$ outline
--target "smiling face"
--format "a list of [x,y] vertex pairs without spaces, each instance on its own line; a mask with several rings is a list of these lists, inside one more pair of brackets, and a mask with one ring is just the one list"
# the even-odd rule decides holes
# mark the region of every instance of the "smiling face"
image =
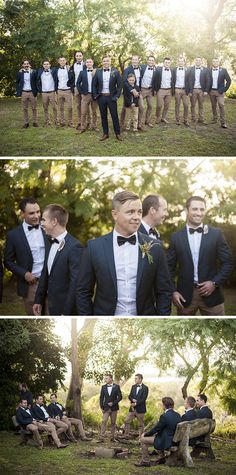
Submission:
[[142,378],[138,377],[140,376],[135,376],[134,380],[135,382],[135,384],[141,384],[142,382]]
[[219,59],[217,58],[213,58],[212,61],[213,68],[218,68],[220,63]]
[[51,218],[49,211],[44,211],[42,217],[41,221],[41,225],[47,235],[54,237],[55,226],[57,225],[57,221],[55,218]]
[[43,405],[43,397],[41,396],[39,396],[36,401],[37,404],[42,405]]
[[92,59],[87,59],[86,61],[86,65],[87,69],[93,69],[93,65],[94,63]]
[[155,209],[153,206],[150,210],[150,211],[152,214],[153,225],[156,226],[163,224],[165,220],[165,218],[169,216],[169,214],[167,208],[167,202],[164,198],[160,197],[159,200],[159,205],[158,209]]
[[49,61],[44,61],[43,64],[43,68],[48,71],[50,69],[50,65],[51,66]]
[[58,61],[58,62],[60,66],[61,67],[65,67],[66,65],[66,59],[64,57],[60,57]]
[[102,64],[104,69],[109,69],[111,65],[111,61],[110,57],[106,56],[108,57],[104,57],[102,60]]
[[113,379],[112,378],[110,375],[105,375],[104,378],[105,383],[108,384],[112,384]]
[[165,59],[163,64],[165,68],[168,68],[169,69],[171,64],[171,60],[169,59]]
[[142,216],[142,202],[138,199],[136,200],[127,200],[124,204],[120,204],[117,208],[112,210],[112,215],[115,222],[115,230],[123,236],[127,237],[131,235],[137,231],[140,225]]
[[131,63],[133,67],[138,67],[139,65],[139,57],[135,55],[133,56],[132,57]]
[[197,57],[196,59],[195,57],[195,66],[200,67],[201,67],[202,63],[202,58],[201,57]]
[[25,220],[26,223],[32,226],[32,225],[36,225],[39,224],[41,214],[39,206],[36,202],[35,204],[27,203],[25,207],[24,211],[21,211],[21,216],[23,220]]
[[22,69],[27,70],[31,69],[30,68],[30,64],[28,60],[25,60],[22,64]]
[[23,400],[20,402],[20,406],[25,409],[28,407],[28,403],[27,400]]
[[187,220],[187,224],[194,227],[198,227],[203,221],[206,211],[206,206],[204,202],[196,200],[192,200],[190,203],[189,207],[186,214]]
[[75,53],[75,58],[76,62],[82,62],[83,60],[83,56],[82,52],[79,52],[79,51]]

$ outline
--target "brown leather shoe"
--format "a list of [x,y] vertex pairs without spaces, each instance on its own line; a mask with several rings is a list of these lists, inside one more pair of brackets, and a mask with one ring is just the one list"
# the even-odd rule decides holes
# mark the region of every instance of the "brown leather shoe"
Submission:
[[147,130],[143,125],[139,125],[141,126],[138,126],[138,131],[146,131]]
[[123,141],[123,140],[120,135],[116,135],[116,139],[119,141]]
[[81,129],[77,132],[80,134],[84,133],[85,131],[86,133],[86,129]]
[[68,447],[69,444],[61,444],[56,448],[61,449]]
[[168,120],[164,118],[162,118],[161,121],[162,122],[166,123],[164,124],[169,124]]
[[227,125],[226,124],[222,124],[221,127],[222,128],[227,129]]
[[22,127],[22,128],[26,128],[25,129],[29,127],[29,126],[28,122],[26,125],[25,123]]
[[104,141],[109,138],[109,135],[108,134],[104,134],[100,139],[100,141]]
[[137,467],[149,467],[151,466],[150,462],[142,461],[140,462],[135,463],[133,464]]

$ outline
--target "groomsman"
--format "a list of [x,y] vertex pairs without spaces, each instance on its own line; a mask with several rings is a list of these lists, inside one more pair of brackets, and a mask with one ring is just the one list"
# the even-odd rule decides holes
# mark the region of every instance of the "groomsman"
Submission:
[[33,306],[33,311],[35,316],[41,315],[42,307],[44,304],[48,304],[48,309],[49,315],[75,315],[75,293],[77,282],[81,256],[83,249],[79,241],[67,232],[66,226],[68,221],[68,213],[61,205],[51,204],[44,209],[41,222],[46,234],[51,237],[51,245],[50,250],[46,253],[44,265],[35,298],[35,302]]
[[174,67],[172,72],[173,76],[173,85],[175,93],[175,114],[176,124],[180,126],[180,105],[182,100],[184,110],[184,125],[188,127],[189,125],[188,118],[189,98],[188,100],[189,88],[189,79],[188,81],[189,72],[185,65],[185,60],[183,57],[179,57],[178,61],[178,65],[175,69]]
[[199,409],[199,411],[197,413],[197,418],[201,419],[206,418],[212,419],[213,417],[212,411],[211,410],[206,403],[207,403],[207,396],[204,394],[199,394],[196,399],[197,406]]
[[231,251],[220,229],[204,224],[204,217],[206,213],[206,203],[204,199],[198,196],[191,196],[186,203],[186,225],[183,229],[172,234],[169,249],[167,255],[170,272],[174,283],[176,272],[176,268],[178,267],[177,287],[173,294],[173,302],[178,310],[178,315],[195,315],[199,308],[201,315],[209,315],[220,316],[224,315],[224,298],[222,293],[221,286],[229,277],[233,268],[233,264]]
[[204,124],[204,99],[210,89],[210,79],[209,70],[202,66],[202,57],[196,57],[195,61],[195,65],[189,69],[189,94],[191,102],[191,107],[192,121],[196,123],[196,113],[195,111],[197,101],[198,103],[198,122]]
[[129,413],[125,420],[125,425],[124,432],[126,436],[129,436],[130,430],[130,424],[136,417],[139,422],[139,436],[141,436],[144,431],[144,419],[146,411],[146,400],[148,396],[148,387],[143,384],[143,374],[135,374],[135,383],[132,387],[130,393],[128,397],[130,401],[130,406]]
[[47,128],[50,124],[50,120],[49,113],[48,109],[50,104],[51,104],[53,110],[54,118],[54,125],[57,126],[57,106],[55,92],[55,80],[54,78],[56,73],[55,68],[51,69],[51,65],[48,60],[44,60],[41,68],[37,72],[37,88],[40,94],[42,92],[42,99],[44,111],[45,119],[45,125]]
[[28,114],[29,105],[31,105],[33,118],[33,126],[38,128],[37,109],[37,98],[36,75],[36,71],[32,69],[29,60],[23,60],[21,69],[18,72],[16,78],[16,96],[21,98],[22,107],[23,111],[23,128],[29,128],[29,112]]
[[[38,428],[41,430],[46,430],[50,433],[57,448],[64,448],[68,446],[68,444],[62,444],[58,436],[62,433],[67,431],[68,428],[66,424],[58,419],[54,419],[50,417],[48,413],[47,408],[44,404],[42,395],[37,395],[35,400],[35,404],[32,409],[32,416],[36,419]],[[56,429],[57,426],[57,431]]]
[[60,124],[63,128],[65,125],[65,120],[64,109],[66,104],[67,108],[68,118],[68,127],[74,127],[73,122],[73,104],[74,82],[74,75],[72,71],[67,67],[67,62],[65,57],[60,57],[58,61],[60,67],[53,69],[53,75],[55,82],[56,89],[59,109],[60,115]]
[[210,70],[210,91],[209,93],[211,102],[213,118],[213,123],[216,123],[218,118],[217,115],[217,103],[219,107],[221,128],[227,128],[225,120],[224,95],[224,94],[229,88],[231,83],[231,79],[227,70],[227,69],[220,67],[220,62],[218,58],[213,58],[212,63],[212,67]]
[[[133,74],[135,75],[136,83],[136,87],[137,85],[140,91],[141,87],[141,67],[139,63],[139,56],[135,55],[133,55],[131,59],[131,64],[126,68],[125,69],[123,75],[123,83],[127,82],[128,76],[129,74]],[[139,109],[138,118],[138,130],[143,130],[141,122],[141,119],[143,115],[144,111],[144,104],[142,95],[139,93],[134,89],[132,89],[134,96],[138,97],[138,105]],[[120,123],[121,127],[124,127],[126,112],[125,104],[123,104],[123,105],[120,118]]]
[[94,100],[92,94],[92,85],[96,71],[93,66],[94,65],[93,60],[90,58],[86,60],[86,68],[82,70],[79,74],[76,85],[78,90],[81,97],[81,124],[80,133],[85,132],[87,127],[87,118],[89,114],[89,106],[91,106],[92,111],[91,130],[95,130],[98,131],[97,126],[97,101]]
[[181,417],[181,421],[188,421],[195,420],[198,416],[197,417],[197,412],[195,408],[196,402],[195,398],[191,396],[189,396],[185,398],[184,402],[185,412]]
[[45,251],[49,250],[49,243],[44,232],[39,225],[41,213],[37,201],[33,198],[23,198],[19,205],[23,222],[18,226],[7,233],[6,243],[4,255],[4,259],[5,267],[13,273],[17,278],[17,294],[23,298],[25,309],[27,315],[33,315],[33,305],[36,291],[38,286],[38,282],[44,265]]
[[19,425],[24,429],[28,431],[32,432],[34,440],[38,446],[38,450],[43,448],[43,443],[36,420],[33,416],[32,412],[30,408],[28,408],[28,404],[26,399],[22,398],[16,411],[16,418]]
[[[141,69],[140,73],[141,77],[141,94],[143,101],[146,100],[147,106],[145,117],[145,124],[151,128],[154,126],[151,122],[152,105],[153,95],[153,80],[155,68],[155,60],[154,56],[150,55],[147,59],[147,65],[141,65]],[[143,128],[144,118],[144,106],[140,113],[140,125],[141,129]]]
[[76,86],[80,72],[86,67],[85,63],[83,59],[83,53],[80,51],[76,51],[74,55],[74,62],[70,69],[74,76],[74,82],[75,86],[74,91],[75,99],[77,107],[78,121],[78,123],[76,129],[79,130],[81,126],[81,114],[82,110],[81,107],[82,96],[81,98],[81,93]]
[[118,115],[117,105],[117,101],[121,94],[122,86],[122,82],[120,74],[116,68],[111,67],[111,60],[109,56],[104,56],[102,59],[103,68],[97,69],[94,78],[92,89],[94,99],[98,101],[102,124],[103,131],[103,135],[100,140],[103,141],[109,138],[108,117],[108,109],[109,109],[111,116],[114,130],[117,140],[122,141],[120,134],[120,127]]
[[144,198],[142,205],[142,217],[141,224],[139,230],[141,233],[146,234],[155,239],[160,240],[160,234],[156,227],[164,223],[165,219],[169,216],[168,209],[167,201],[162,196],[158,195],[149,195]]
[[[171,59],[168,57],[164,57],[163,67],[157,67],[154,73],[153,80],[153,89],[154,95],[155,93],[157,97],[156,118],[156,122],[158,125],[161,121],[168,124],[167,116],[172,96],[174,92],[173,83],[173,72],[171,68],[170,69],[171,63]],[[163,108],[162,117],[161,115],[162,107]]]
[[[161,245],[146,235],[141,234],[138,230],[141,223],[142,211],[142,205],[139,196],[129,191],[122,191],[114,196],[112,203],[112,214],[115,225],[113,232],[88,242],[87,250],[84,254],[80,268],[77,292],[77,303],[79,315],[121,315],[125,316],[148,315],[169,315],[172,290],[172,285],[170,280],[166,258]],[[95,287],[95,297],[93,297]]]
[[109,417],[111,421],[111,428],[110,426],[111,435],[110,440],[113,441],[115,440],[116,421],[117,417],[117,413],[119,409],[119,403],[122,399],[122,394],[119,386],[113,382],[113,378],[111,374],[106,374],[104,379],[106,384],[101,387],[100,398],[100,407],[103,413],[103,416],[99,440],[104,442],[106,427]]

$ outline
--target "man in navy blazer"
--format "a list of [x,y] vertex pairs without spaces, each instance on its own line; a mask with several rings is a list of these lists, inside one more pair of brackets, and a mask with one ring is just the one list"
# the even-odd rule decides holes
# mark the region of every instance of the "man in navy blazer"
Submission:
[[61,205],[51,204],[44,209],[41,222],[46,234],[52,238],[50,250],[46,255],[43,269],[36,294],[33,309],[35,316],[41,315],[42,306],[47,303],[49,315],[72,315],[76,314],[75,303],[75,294],[79,269],[81,256],[83,248],[79,241],[66,231],[66,227],[68,220],[68,213]]
[[211,419],[213,418],[213,415],[211,409],[208,407],[207,402],[207,396],[204,394],[199,394],[196,399],[197,406],[199,409],[199,411],[197,413],[197,418],[200,419],[206,418]]
[[190,396],[189,396],[185,398],[184,402],[185,412],[181,417],[181,421],[188,421],[195,420],[198,416],[197,417],[197,412],[195,408],[196,404],[196,401],[194,397]]
[[97,69],[94,77],[93,86],[93,94],[94,100],[98,101],[102,124],[103,131],[103,135],[100,140],[103,141],[109,138],[108,117],[108,109],[109,109],[111,116],[114,130],[117,140],[122,141],[120,134],[120,127],[118,115],[117,105],[117,101],[121,94],[122,86],[122,82],[120,74],[116,68],[111,67],[111,60],[109,56],[104,56],[102,59],[103,68]]
[[37,202],[34,198],[23,198],[19,204],[23,223],[8,232],[7,235],[4,256],[4,261],[5,267],[13,273],[17,279],[17,294],[23,298],[25,309],[27,315],[33,315],[33,305],[36,291],[38,286],[38,282],[43,268],[45,255],[50,246],[44,232],[39,224],[41,214],[39,206]]
[[117,413],[119,409],[119,403],[122,399],[122,395],[119,384],[114,384],[112,374],[109,373],[104,376],[105,384],[101,387],[100,396],[100,407],[103,413],[103,417],[101,427],[100,436],[99,440],[103,442],[105,435],[106,427],[109,417],[111,421],[111,429],[110,427],[111,435],[110,440],[114,441],[115,437],[116,423]]
[[129,436],[130,428],[130,424],[136,417],[139,422],[139,437],[144,431],[144,418],[146,411],[146,400],[148,396],[148,388],[143,382],[143,374],[135,374],[135,384],[132,386],[128,397],[130,402],[129,414],[127,416],[125,420],[124,435]]
[[[212,315],[217,316],[224,315],[224,298],[222,293],[221,286],[228,278],[232,272],[233,266],[232,253],[220,229],[209,226],[204,223],[204,218],[206,211],[206,202],[202,197],[196,196],[191,196],[186,203],[186,216],[187,220],[186,225],[183,229],[172,234],[169,249],[167,253],[167,258],[170,272],[175,290],[173,293],[173,303],[177,307],[179,315],[195,315],[199,309],[202,315]],[[177,286],[175,284],[176,270],[178,266]]]
[[156,111],[156,122],[158,125],[161,121],[168,124],[167,116],[171,100],[172,95],[174,95],[174,91],[173,74],[171,67],[171,60],[169,57],[165,57],[163,63],[163,67],[157,67],[154,73],[153,78],[153,94],[156,95],[157,100]]
[[[142,206],[139,196],[129,191],[122,191],[114,196],[112,203],[112,215],[116,225],[113,232],[88,242],[87,250],[83,256],[79,275],[77,293],[77,307],[80,315],[121,315],[125,316],[146,315],[169,315],[172,289],[166,258],[161,245],[150,237],[137,232],[141,222]],[[96,286],[94,301],[93,297],[95,285]]]
[[29,60],[24,60],[21,68],[18,72],[16,78],[16,96],[21,98],[23,113],[23,128],[29,128],[29,114],[28,112],[29,104],[31,105],[33,118],[33,126],[38,128],[37,109],[37,96],[36,75],[36,71],[32,69]]
[[57,120],[57,106],[55,92],[56,88],[55,83],[56,68],[51,68],[51,64],[50,64],[49,60],[45,59],[42,64],[42,67],[38,69],[36,79],[36,81],[38,92],[42,94],[42,99],[44,111],[45,119],[45,125],[47,128],[50,124],[50,118],[48,110],[50,103],[53,109],[54,119],[54,125],[56,126],[58,125]]
[[60,124],[63,128],[65,125],[65,103],[67,107],[68,121],[68,127],[74,127],[73,122],[73,98],[75,82],[75,77],[73,72],[67,66],[67,62],[65,57],[61,57],[58,59],[59,67],[53,69],[52,73],[55,83],[55,88],[57,95],[58,104],[60,119]]
[[[141,66],[139,63],[139,56],[137,55],[133,55],[131,59],[131,63],[128,67],[124,69],[123,78],[123,85],[125,82],[128,86],[128,80],[127,82],[128,76],[129,74],[133,74],[135,75],[136,83],[136,87],[137,85],[140,91],[141,87]],[[141,119],[142,118],[144,111],[144,106],[142,94],[138,93],[135,89],[133,92],[134,96],[138,98],[138,105],[139,109],[138,116],[138,130],[145,130],[142,128]],[[126,112],[125,104],[123,104],[123,105],[120,117],[120,127],[124,127]]]
[[141,462],[135,464],[135,466],[150,466],[150,458],[148,448],[148,446],[154,446],[155,450],[163,451],[168,449],[172,446],[173,438],[176,428],[177,424],[181,421],[181,416],[174,409],[174,402],[172,398],[168,397],[163,397],[162,401],[164,413],[160,417],[158,423],[149,431],[144,433],[141,437],[141,444],[142,458]]
[[58,436],[62,433],[66,433],[68,428],[67,424],[63,422],[58,418],[58,419],[50,417],[49,412],[48,414],[47,408],[44,404],[43,397],[42,395],[37,395],[35,399],[35,404],[32,409],[32,414],[36,421],[37,421],[37,425],[40,430],[45,430],[45,429],[49,431],[57,448],[64,448],[68,446],[68,444],[62,444]]
[[153,195],[149,195],[145,197],[142,203],[142,217],[141,224],[139,230],[140,232],[158,240],[161,244],[159,230],[156,229],[156,227],[164,223],[165,219],[169,216],[167,202],[165,198],[159,195]]
[[86,61],[86,67],[79,74],[76,85],[79,92],[81,96],[81,121],[80,134],[86,131],[88,123],[89,110],[91,106],[92,114],[91,121],[91,125],[90,129],[98,131],[97,126],[97,101],[93,97],[92,93],[94,77],[96,70],[94,67],[94,61],[89,57]]
[[[82,70],[86,68],[85,62],[83,58],[83,52],[79,50],[74,53],[74,61],[71,67],[70,68],[70,73],[71,71],[74,79],[74,86],[75,84],[74,91],[74,97],[77,107],[78,123],[76,129],[77,130],[79,130],[81,126],[81,105],[82,99],[81,94],[76,86],[79,75]],[[90,119],[90,116],[88,116],[88,119]]]
[[227,70],[227,69],[220,67],[220,63],[219,58],[212,58],[212,67],[210,70],[210,90],[209,94],[211,102],[213,118],[213,123],[217,123],[218,116],[217,115],[217,105],[218,103],[220,114],[220,122],[222,128],[227,128],[225,117],[224,98],[224,94],[229,88],[231,83],[231,79]]
[[28,406],[27,400],[21,397],[19,405],[16,411],[16,419],[18,423],[22,428],[31,432],[32,432],[34,440],[38,446],[39,450],[43,448],[43,442],[39,432],[39,429],[36,421],[33,415],[32,411]]
[[191,102],[191,106],[192,122],[196,122],[196,113],[195,111],[197,101],[198,103],[198,122],[204,125],[204,100],[205,96],[209,93],[210,87],[210,76],[208,68],[202,66],[202,57],[196,57],[195,61],[195,65],[189,69],[189,94]]

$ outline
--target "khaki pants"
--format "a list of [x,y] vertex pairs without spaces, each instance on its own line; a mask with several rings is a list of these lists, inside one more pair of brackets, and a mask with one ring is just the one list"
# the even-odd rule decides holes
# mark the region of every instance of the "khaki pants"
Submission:
[[64,415],[62,418],[62,419],[68,426],[68,431],[69,435],[73,434],[72,430],[71,425],[75,425],[77,427],[79,434],[80,435],[82,439],[86,436],[83,425],[82,421],[76,418],[74,418],[68,417]]
[[144,418],[145,414],[143,413],[137,413],[135,410],[131,412],[130,411],[125,420],[125,426],[124,431],[125,429],[125,435],[127,435],[128,437],[130,430],[130,423],[136,418],[138,419],[139,423],[139,436],[141,436],[144,431]]
[[[144,110],[144,104],[142,95],[140,94],[138,101],[138,127],[142,126],[141,125],[141,120],[143,116]],[[123,102],[123,104],[120,116],[120,125],[123,129],[124,128],[126,113],[126,108]]]
[[37,422],[37,427],[38,425],[39,430],[44,431],[50,434],[56,446],[59,447],[61,444],[60,440],[58,437],[56,430],[55,425],[50,422]]
[[142,436],[140,440],[140,444],[142,457],[142,461],[148,462],[150,461],[150,457],[148,449],[149,446],[154,446],[154,444],[155,436],[151,436],[147,437]]
[[113,439],[115,434],[116,426],[117,411],[111,411],[111,409],[110,409],[107,411],[103,412],[103,417],[101,427],[100,437],[103,438],[105,435],[106,427],[109,417],[111,421],[111,429],[110,427],[111,434],[111,438]]
[[26,429],[33,433],[33,437],[35,441],[39,446],[43,446],[43,442],[41,437],[39,433],[39,429],[37,425],[32,423],[33,424],[28,424],[26,427]]
[[62,433],[67,431],[68,430],[68,426],[65,421],[64,423],[63,421],[58,419],[54,419],[50,418],[49,422],[50,422],[55,425],[55,426],[57,429],[56,431],[58,436]]
[[29,124],[29,112],[28,114],[29,105],[31,105],[33,118],[33,123],[37,123],[37,97],[34,97],[33,93],[31,91],[27,92],[28,91],[22,91],[21,101],[22,103],[23,113],[23,117],[24,125]]
[[27,296],[23,298],[25,309],[26,314],[30,316],[34,316],[33,309],[34,300],[38,285],[38,282],[37,282],[33,284],[28,284],[28,292]]
[[86,94],[86,95],[82,94],[81,105],[81,130],[86,130],[87,126],[87,120],[90,114],[89,107],[90,106],[92,111],[91,124],[91,128],[94,129],[97,127],[97,101],[94,101],[91,93]]
[[42,92],[42,99],[45,117],[45,125],[49,125],[50,123],[50,118],[48,108],[49,110],[49,104],[51,104],[53,110],[54,118],[54,124],[57,125],[57,106],[55,92],[51,92],[45,93],[47,92]]
[[210,96],[211,105],[212,107],[213,119],[217,121],[218,116],[217,115],[217,103],[219,107],[220,116],[220,119],[221,125],[225,125],[225,117],[224,100],[224,96],[223,92],[221,95],[217,90],[211,90],[209,94]]
[[67,107],[68,119],[68,124],[69,126],[73,126],[73,117],[72,98],[72,94],[70,90],[66,90],[58,90],[57,95],[58,99],[58,103],[60,115],[60,123],[61,125],[65,125],[65,118],[64,113],[65,103]]
[[156,119],[157,123],[160,122],[161,119],[161,111],[163,107],[162,118],[166,120],[168,111],[170,105],[172,93],[171,95],[171,89],[159,89],[159,90],[157,93],[157,100],[156,115]]
[[131,107],[126,107],[126,130],[130,130],[131,126],[132,123],[133,127],[134,132],[135,131],[139,130],[137,129],[138,125],[138,120],[139,108],[134,106],[135,107],[129,106]]
[[214,306],[210,307],[206,306],[202,297],[200,296],[197,288],[194,288],[192,301],[191,302],[189,306],[183,309],[178,309],[178,315],[183,315],[188,316],[196,315],[196,314],[199,308],[200,311],[201,316],[202,315],[221,316],[225,315],[224,307],[224,303]]
[[139,121],[140,121],[139,126],[143,125],[144,119],[144,99],[146,99],[147,104],[147,108],[145,118],[145,124],[149,124],[151,120],[152,106],[153,95],[152,88],[141,88],[141,98],[142,96],[141,102],[143,103],[143,107],[141,106]]
[[77,88],[76,86],[74,90],[74,95],[77,109],[78,121],[78,126],[82,125],[81,124],[81,105],[82,97],[80,93]]
[[191,98],[191,110],[192,120],[195,121],[196,119],[196,115],[195,110],[196,104],[198,101],[198,121],[200,122],[204,122],[204,92],[201,90],[203,89],[193,89],[193,90]]
[[188,97],[186,93],[184,87],[183,89],[179,88],[176,88],[175,91],[175,114],[176,122],[179,123],[180,121],[180,107],[181,101],[183,102],[184,110],[184,123],[187,123],[188,121],[188,106],[189,102],[188,101]]

